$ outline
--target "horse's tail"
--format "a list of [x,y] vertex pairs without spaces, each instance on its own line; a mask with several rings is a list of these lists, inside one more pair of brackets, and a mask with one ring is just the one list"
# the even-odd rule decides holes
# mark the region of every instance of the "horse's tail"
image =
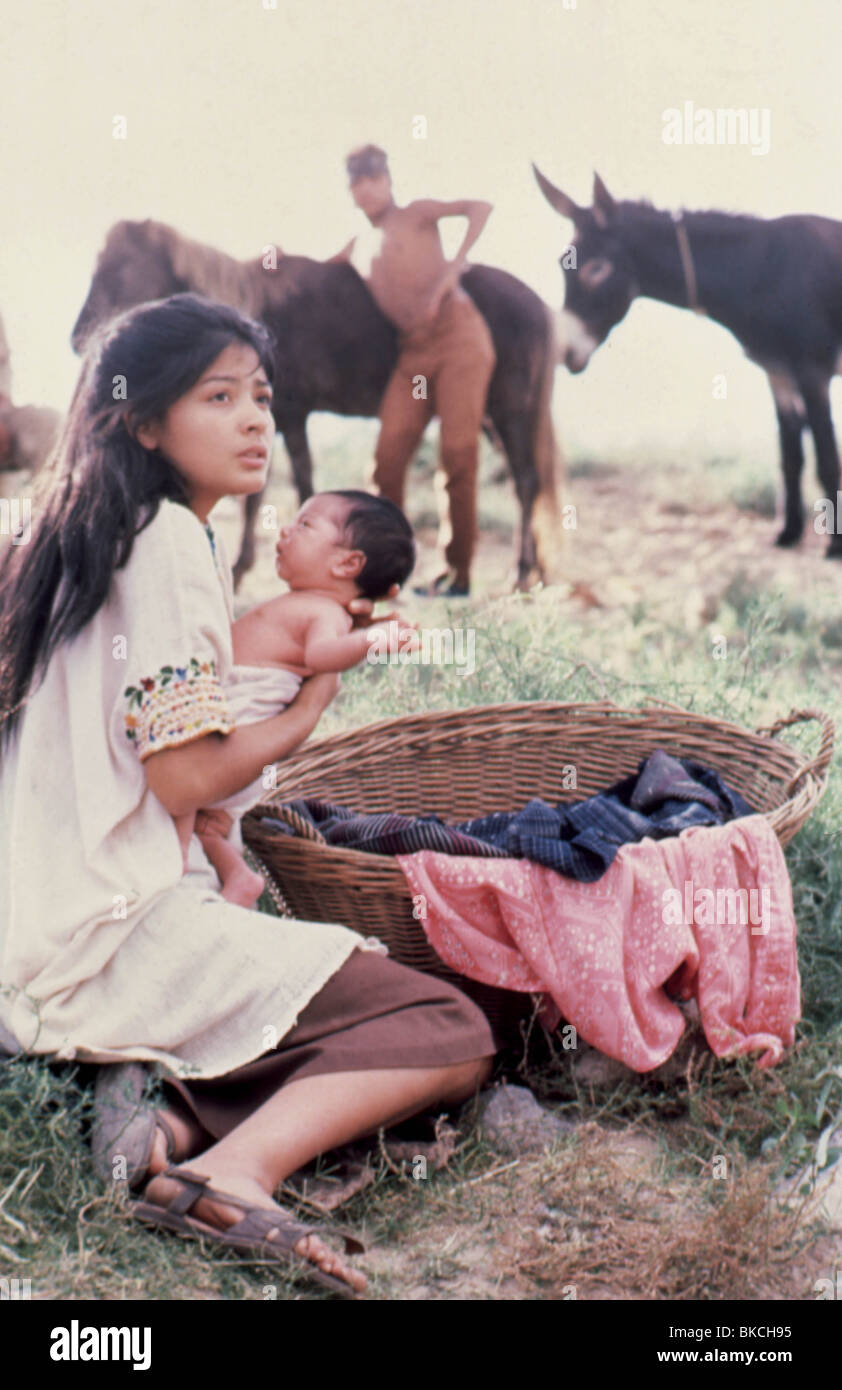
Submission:
[[533,524],[538,562],[546,583],[557,582],[561,575],[561,549],[563,541],[559,493],[566,476],[563,456],[555,434],[551,410],[555,370],[560,355],[553,312],[545,305],[546,329],[533,431],[532,448],[538,482],[538,489],[533,510]]

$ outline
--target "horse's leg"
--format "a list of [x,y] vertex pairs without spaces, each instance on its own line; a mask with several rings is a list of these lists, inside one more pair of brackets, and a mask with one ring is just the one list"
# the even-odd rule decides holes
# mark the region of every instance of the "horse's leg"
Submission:
[[255,558],[255,526],[257,514],[265,492],[265,486],[260,492],[248,495],[245,498],[243,530],[239,554],[232,568],[232,573],[234,589],[238,588],[244,574],[252,568]]
[[[306,417],[293,423],[285,422],[279,426],[290,460],[294,484],[302,504],[312,493],[312,463],[307,436]],[[248,495],[245,500],[243,533],[239,555],[232,569],[234,588],[238,587],[243,575],[251,569],[255,559],[255,529],[257,514],[265,494],[265,487],[258,493]]]
[[804,523],[803,505],[801,491],[801,477],[804,461],[802,432],[806,423],[804,405],[794,382],[770,372],[769,379],[774,399],[781,447],[781,465],[783,474],[785,494],[785,513],[784,526],[775,541],[778,546],[790,546],[796,544],[802,535]]
[[307,417],[303,416],[300,420],[292,422],[287,421],[280,427],[291,464],[292,479],[302,505],[313,493],[313,465],[307,435]]
[[807,420],[814,439],[819,480],[824,492],[825,500],[829,502],[829,514],[833,521],[825,557],[842,559],[842,521],[837,504],[840,487],[840,464],[829,400],[829,378],[823,375],[812,374],[803,379],[800,384],[807,414]]
[[532,523],[533,510],[539,487],[531,439],[532,431],[530,414],[522,410],[502,410],[497,413],[494,423],[507,458],[520,508],[516,587],[522,590],[527,588],[538,570],[537,549]]

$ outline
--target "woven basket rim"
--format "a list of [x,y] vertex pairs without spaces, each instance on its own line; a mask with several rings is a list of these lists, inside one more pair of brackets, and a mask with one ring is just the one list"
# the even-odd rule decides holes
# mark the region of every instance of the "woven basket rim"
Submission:
[[[777,761],[784,760],[785,770],[766,764],[762,775],[783,793],[780,804],[760,810],[785,843],[800,827],[825,793],[835,737],[835,723],[825,712],[813,709],[793,710],[767,728],[752,730],[717,716],[702,714],[666,702],[635,707],[621,706],[606,700],[593,702],[527,701],[468,707],[445,711],[423,711],[416,715],[391,717],[304,746],[279,765],[278,787],[248,813],[253,826],[275,810],[279,803],[293,799],[304,781],[314,781],[353,759],[354,752],[373,742],[371,751],[382,758],[381,738],[397,732],[404,747],[435,746],[436,738],[451,738],[473,727],[479,736],[504,736],[510,723],[512,732],[535,726],[556,727],[560,715],[582,722],[593,716],[627,727],[649,723],[656,738],[660,729],[673,735],[681,725],[689,725],[696,734],[708,731],[740,742],[747,750],[753,747],[759,756],[774,749]],[[797,747],[776,736],[784,726],[815,719],[821,729],[819,751],[809,759]],[[349,866],[360,861],[394,862],[392,858],[330,845],[331,854]],[[693,758],[703,760],[703,755],[694,749]],[[298,846],[306,842],[294,837]]]
[[[460,725],[472,726],[479,734],[484,724],[495,723],[489,732],[498,735],[505,732],[505,720],[566,714],[581,717],[608,715],[615,722],[663,720],[674,731],[677,721],[689,722],[697,732],[707,730],[755,743],[759,750],[772,748],[792,760],[794,772],[799,773],[821,762],[814,775],[824,790],[835,739],[835,722],[823,711],[813,709],[793,711],[773,724],[772,729],[792,723],[817,720],[822,730],[820,751],[810,760],[794,745],[777,737],[770,737],[766,728],[754,730],[719,717],[682,709],[668,703],[631,707],[605,700],[596,702],[526,701],[473,706],[443,711],[424,711],[411,715],[394,716],[304,744],[277,765],[281,783],[296,778],[313,762],[315,771],[345,758],[349,751],[373,738],[399,732],[402,738],[428,742],[452,732]],[[279,800],[280,787],[268,795],[265,805]]]

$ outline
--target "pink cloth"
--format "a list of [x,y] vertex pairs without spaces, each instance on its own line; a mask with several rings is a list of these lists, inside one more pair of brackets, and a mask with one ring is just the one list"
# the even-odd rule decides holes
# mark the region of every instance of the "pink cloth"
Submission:
[[708,1043],[719,1057],[761,1051],[760,1066],[778,1063],[800,1017],[800,991],[791,887],[780,844],[765,818],[754,814],[717,827],[695,827],[659,842],[648,838],[622,848],[603,878],[584,884],[527,860],[474,858],[426,851],[396,857],[406,876],[429,942],[444,962],[471,979],[518,991],[547,993],[562,1016],[586,1042],[641,1073],[657,1067],[673,1052],[685,1027],[682,1013],[663,988],[672,977],[673,993],[696,998]]

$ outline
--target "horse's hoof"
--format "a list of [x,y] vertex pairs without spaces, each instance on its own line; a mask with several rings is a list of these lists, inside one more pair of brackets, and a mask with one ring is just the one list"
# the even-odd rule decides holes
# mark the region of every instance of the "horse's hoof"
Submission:
[[829,542],[825,554],[826,559],[842,560],[842,535],[833,535]]
[[787,526],[780,532],[775,541],[776,545],[782,547],[791,547],[796,545],[800,541],[804,527],[795,528],[791,528]]

